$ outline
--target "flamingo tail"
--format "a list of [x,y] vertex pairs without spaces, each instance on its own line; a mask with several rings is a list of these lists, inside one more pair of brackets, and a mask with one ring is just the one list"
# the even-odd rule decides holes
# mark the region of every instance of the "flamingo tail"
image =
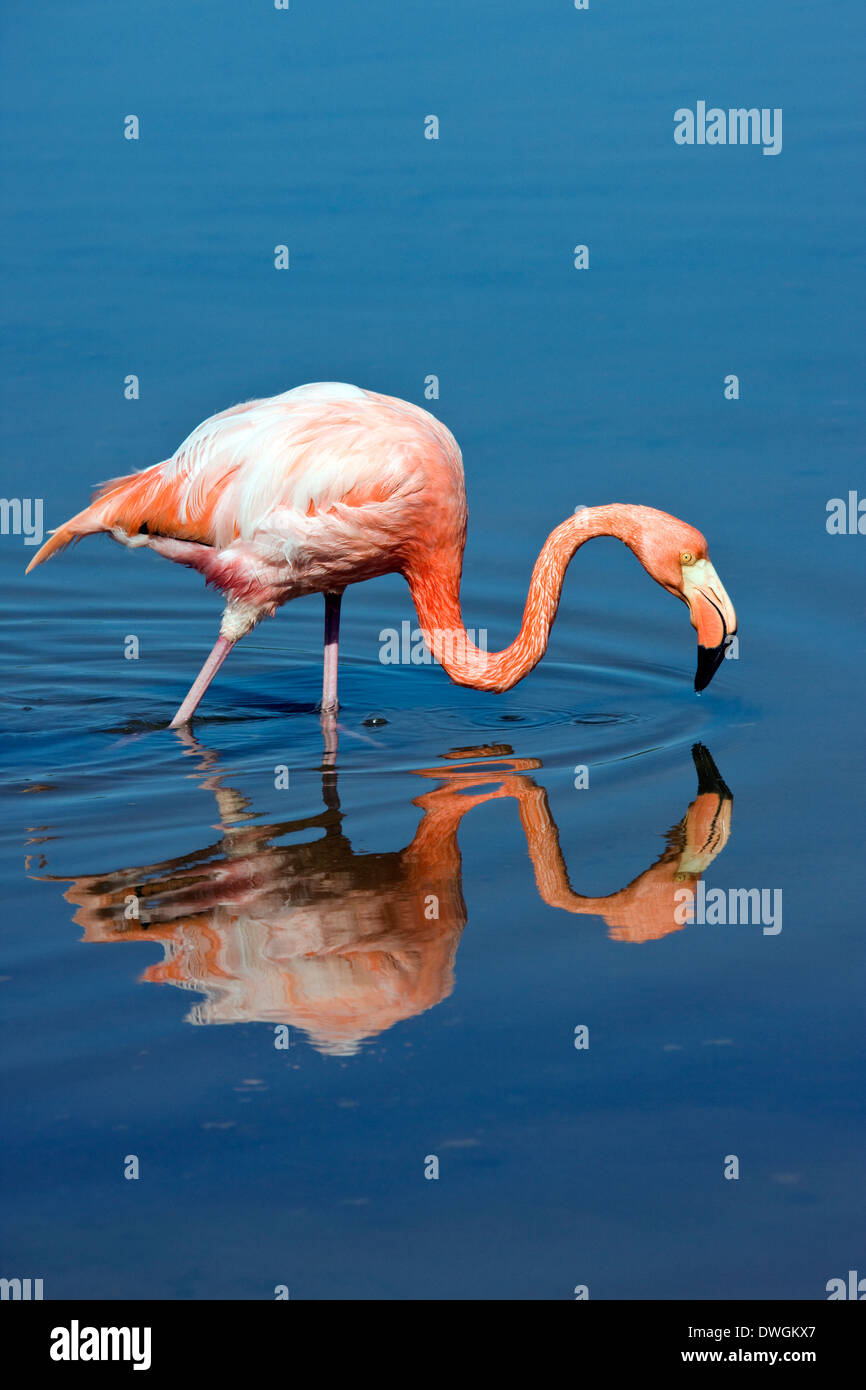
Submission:
[[90,505],[53,531],[49,538],[37,552],[27,567],[25,574],[85,536],[110,531],[119,527],[128,535],[134,535],[147,527],[148,515],[152,508],[155,478],[153,469],[146,469],[140,472],[113,479],[101,485],[93,495]]

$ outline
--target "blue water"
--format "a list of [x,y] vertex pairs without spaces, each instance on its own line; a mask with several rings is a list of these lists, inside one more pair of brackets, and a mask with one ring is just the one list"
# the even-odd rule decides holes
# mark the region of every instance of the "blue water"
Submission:
[[[335,767],[323,771],[319,722],[321,602],[297,601],[242,642],[212,686],[190,740],[165,727],[215,638],[221,601],[188,571],[97,537],[23,579],[32,547],[3,534],[3,996],[6,1016],[3,1275],[44,1278],[45,1297],[270,1298],[281,1284],[296,1298],[570,1298],[579,1283],[595,1298],[824,1298],[826,1281],[862,1264],[862,842],[863,536],[826,533],[826,502],[866,486],[863,474],[863,22],[855,0],[724,5],[559,3],[253,5],[83,2],[21,7],[3,18],[3,495],[44,498],[46,529],[85,505],[92,484],[168,456],[197,422],[234,402],[317,380],[346,380],[431,407],[464,450],[470,508],[464,616],[498,648],[514,635],[533,561],[548,531],[580,504],[633,501],[666,509],[702,528],[740,619],[740,648],[700,699],[693,694],[694,636],[685,614],[614,541],[595,542],[574,559],[545,662],[500,698],[453,687],[440,669],[381,665],[378,633],[414,616],[405,584],[396,576],[348,590],[343,606],[340,741]],[[637,879],[662,901],[698,788],[693,745],[733,793],[730,835],[705,869],[706,888],[782,890],[783,926],[694,924],[655,935],[629,898],[621,926],[567,895],[616,895]],[[784,109],[784,151],[675,146],[673,110],[698,102]],[[290,246],[291,270],[273,269],[275,245]],[[140,116],[139,142],[122,138],[127,114]],[[140,376],[140,400],[123,399],[127,374]],[[440,140],[423,139],[426,115],[439,115]],[[590,246],[589,271],[572,267],[578,243]],[[123,917],[128,893],[144,905],[138,922]],[[427,890],[440,900],[439,921],[424,918]],[[739,375],[740,399],[724,399],[727,374]],[[424,401],[427,375],[439,376],[440,399]]]

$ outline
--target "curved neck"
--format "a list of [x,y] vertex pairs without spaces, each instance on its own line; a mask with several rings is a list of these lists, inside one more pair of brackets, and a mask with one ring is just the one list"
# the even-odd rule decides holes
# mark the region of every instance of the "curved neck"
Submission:
[[418,614],[419,624],[427,646],[455,683],[481,689],[501,692],[514,686],[537,664],[546,650],[549,634],[557,611],[566,570],[577,549],[587,540],[597,536],[615,536],[634,550],[645,524],[648,508],[620,503],[582,509],[557,527],[548,537],[538,557],[532,573],[520,631],[508,648],[492,653],[479,648],[469,639],[460,613],[460,563],[454,564],[451,559],[423,564],[407,568],[405,574]]

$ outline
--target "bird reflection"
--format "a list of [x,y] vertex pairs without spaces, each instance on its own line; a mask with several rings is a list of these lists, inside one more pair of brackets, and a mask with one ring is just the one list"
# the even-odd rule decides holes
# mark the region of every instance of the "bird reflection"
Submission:
[[[311,817],[267,825],[254,824],[249,799],[223,784],[216,755],[185,733],[189,753],[197,759],[202,785],[217,799],[220,838],[203,849],[158,863],[73,878],[66,894],[87,942],[159,941],[165,958],[145,969],[142,980],[198,991],[206,997],[189,1012],[188,1021],[201,1024],[260,1021],[299,1027],[322,1053],[351,1054],[366,1040],[437,1004],[451,993],[456,950],[467,918],[457,829],[466,813],[489,800],[515,799],[540,897],[551,907],[604,919],[614,940],[642,944],[683,928],[674,920],[676,890],[695,885],[730,835],[732,797],[704,745],[692,748],[699,789],[681,821],[668,832],[662,856],[627,886],[606,897],[587,897],[572,890],[545,789],[528,774],[542,766],[538,759],[515,757],[507,744],[460,750],[442,766],[417,770],[416,776],[439,784],[414,799],[423,814],[410,845],[388,853],[355,852],[344,830],[336,769],[322,768],[322,811]],[[302,843],[284,843],[288,836],[320,834]]]

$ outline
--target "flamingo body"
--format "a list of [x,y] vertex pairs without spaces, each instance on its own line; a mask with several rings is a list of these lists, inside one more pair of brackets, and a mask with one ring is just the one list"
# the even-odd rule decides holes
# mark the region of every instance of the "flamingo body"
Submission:
[[462,461],[455,439],[434,417],[414,405],[337,382],[304,385],[272,398],[247,402],[207,419],[192,432],[170,459],[101,486],[91,506],[60,527],[35,557],[29,569],[82,535],[105,530],[127,546],[145,546],[196,570],[224,593],[236,610],[234,629],[270,615],[285,601],[313,592],[341,592],[347,585],[400,569],[414,538],[423,532],[434,547],[465,537],[466,508]]

